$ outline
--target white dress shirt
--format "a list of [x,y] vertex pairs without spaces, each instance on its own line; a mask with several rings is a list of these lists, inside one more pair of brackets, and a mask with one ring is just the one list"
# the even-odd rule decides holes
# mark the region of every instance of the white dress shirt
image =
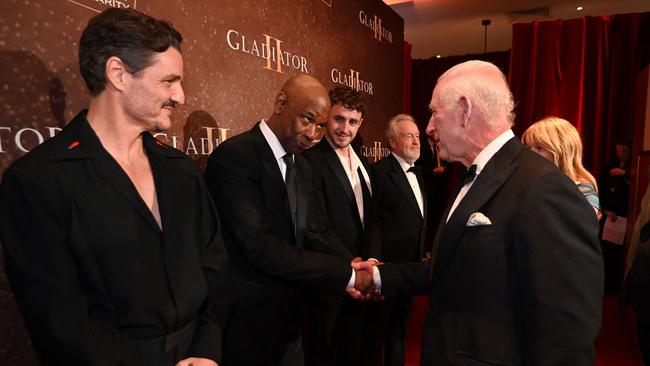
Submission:
[[326,136],[327,141],[336,153],[343,167],[352,188],[355,198],[357,208],[362,225],[364,225],[364,207],[362,183],[358,174],[358,170],[360,169],[366,184],[368,191],[372,192],[369,176],[364,166],[352,147],[349,145],[343,150],[339,149],[332,143],[330,139]]
[[393,152],[390,153],[396,158],[405,174],[411,188],[413,192],[419,207],[421,215],[424,216],[424,211],[423,202],[424,202],[422,193],[421,188],[417,179],[415,172],[408,172],[408,169],[414,166],[408,163],[402,158],[398,155]]
[[512,130],[509,129],[490,142],[477,156],[471,165],[476,165],[476,175],[474,179],[463,186],[456,197],[447,217],[446,222],[447,222],[457,207],[478,177],[482,170],[489,161],[509,140],[515,136]]

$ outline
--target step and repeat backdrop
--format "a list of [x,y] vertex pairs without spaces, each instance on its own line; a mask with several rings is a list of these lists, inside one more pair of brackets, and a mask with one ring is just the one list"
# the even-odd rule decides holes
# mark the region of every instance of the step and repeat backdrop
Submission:
[[[12,162],[61,130],[70,119],[87,106],[89,97],[78,69],[77,54],[79,37],[89,19],[108,7],[129,7],[172,22],[183,35],[182,51],[184,58],[186,103],[175,111],[173,129],[157,135],[160,140],[185,152],[203,167],[211,151],[221,142],[252,127],[257,120],[271,116],[273,98],[288,77],[303,73],[316,77],[328,88],[345,85],[359,90],[366,99],[368,110],[354,147],[372,162],[386,155],[388,151],[382,134],[387,119],[403,110],[403,20],[389,7],[379,0],[222,0],[218,1],[178,0],[3,0],[0,16],[0,176]],[[0,262],[0,365],[38,365],[17,311]]]
[[170,0],[164,2],[148,0],[65,0],[29,1],[5,0],[0,17],[0,163],[0,173],[14,160],[57,132],[81,109],[87,105],[88,96],[78,71],[77,52],[79,35],[91,17],[107,7],[131,7],[156,17],[170,20],[185,38],[182,47],[185,64],[185,90],[188,102],[175,113],[175,127],[157,138],[182,150],[202,164],[214,147],[224,140],[250,128],[258,119],[270,117],[273,97],[285,80],[299,72],[316,76],[327,88],[345,84],[359,90],[367,98],[368,112],[355,147],[372,161],[388,152],[382,138],[384,124],[392,116],[402,111],[402,72],[403,20],[383,2],[376,0],[283,0],[208,1]]

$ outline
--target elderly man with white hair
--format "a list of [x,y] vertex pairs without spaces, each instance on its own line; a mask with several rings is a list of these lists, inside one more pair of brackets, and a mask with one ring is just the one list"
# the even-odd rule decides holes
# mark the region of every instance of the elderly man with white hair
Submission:
[[[459,162],[469,169],[462,175],[457,195],[444,215],[433,244],[431,261],[414,264],[387,264],[379,266],[381,293],[385,297],[418,293],[429,293],[430,303],[422,344],[421,365],[590,365],[594,363],[593,343],[599,330],[603,287],[603,267],[598,241],[598,224],[591,208],[572,182],[553,164],[522,146],[511,130],[514,103],[504,76],[495,65],[481,61],[470,61],[455,66],[440,77],[433,93],[430,105],[432,116],[427,128],[429,140],[437,145],[441,158],[451,162]],[[370,261],[354,265],[358,269],[372,270]]]

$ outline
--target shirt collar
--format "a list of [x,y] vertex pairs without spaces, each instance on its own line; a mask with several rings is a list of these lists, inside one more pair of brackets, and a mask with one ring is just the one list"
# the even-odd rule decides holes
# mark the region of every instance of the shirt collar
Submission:
[[488,144],[476,157],[472,163],[477,165],[476,172],[477,176],[481,172],[483,168],[488,162],[511,138],[515,137],[513,130],[509,129],[497,137]]
[[[356,153],[351,144],[350,143],[347,147],[349,154],[349,158],[352,163],[355,170],[359,167],[364,171],[364,175],[366,175],[365,168],[359,157]],[[348,159],[348,157],[341,155],[338,149],[332,142],[327,134],[325,137],[327,141],[330,145],[336,154],[339,159]],[[367,177],[364,178],[368,179]]]
[[267,142],[271,148],[276,159],[279,160],[283,158],[287,153],[279,141],[277,137],[270,128],[264,119],[262,119],[259,125],[261,131]]
[[404,172],[407,172],[409,168],[413,167],[414,165],[409,164],[401,157],[395,153],[391,151],[391,153],[397,160],[401,167]]

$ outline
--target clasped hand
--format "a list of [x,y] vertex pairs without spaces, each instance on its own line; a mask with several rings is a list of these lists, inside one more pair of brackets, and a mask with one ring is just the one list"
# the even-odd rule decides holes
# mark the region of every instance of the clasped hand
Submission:
[[355,299],[363,301],[371,300],[378,301],[384,300],[379,291],[375,286],[373,275],[374,267],[383,264],[375,259],[371,258],[364,261],[359,257],[353,259],[351,265],[355,273],[355,283],[353,288],[349,288],[346,290],[349,296]]

